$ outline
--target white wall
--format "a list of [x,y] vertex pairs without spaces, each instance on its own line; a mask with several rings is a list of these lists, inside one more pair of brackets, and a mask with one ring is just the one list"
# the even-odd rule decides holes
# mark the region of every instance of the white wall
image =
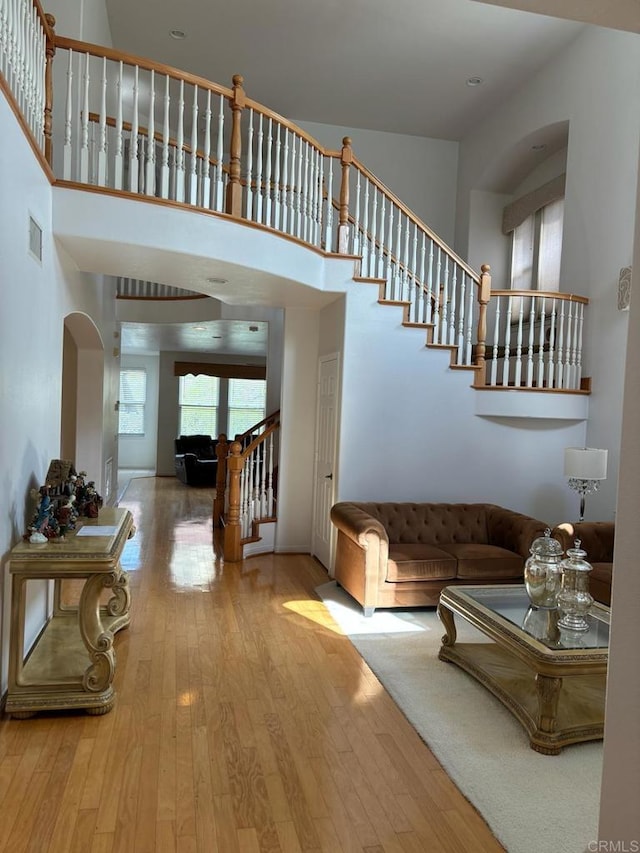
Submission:
[[[640,643],[640,622],[638,618],[638,603],[640,599],[640,573],[638,569],[638,510],[640,506],[640,377],[638,371],[640,360],[640,300],[637,295],[630,308],[630,325],[626,362],[621,454],[614,562],[614,579],[612,591],[612,623],[609,670],[607,690],[602,787],[599,827],[599,840],[624,843],[628,851],[640,840],[640,731],[640,670],[637,653]],[[640,270],[640,216],[636,217],[633,267]],[[640,180],[638,186],[636,212],[640,211]]]
[[319,326],[318,311],[290,308],[285,310],[283,360],[280,453],[278,480],[278,521],[275,550],[279,552],[309,552],[311,544],[311,526],[313,467],[315,439],[315,420]]
[[343,137],[349,136],[352,140],[352,148],[355,156],[433,230],[448,244],[452,246],[454,234],[458,147],[458,142],[322,124],[292,119],[325,147],[335,150],[341,150]]
[[127,435],[120,435],[118,441],[118,463],[120,468],[156,470],[156,464],[158,425],[159,365],[159,355],[130,355],[122,354],[120,361],[120,368],[142,369],[146,371],[147,381],[144,429],[144,435],[139,436]]
[[109,47],[112,47],[112,39],[104,0],[49,0],[44,6],[44,12],[53,14],[56,19],[55,31],[59,35]]
[[575,496],[567,488],[562,475],[563,447],[584,441],[584,422],[556,419],[552,400],[547,403],[548,418],[479,417],[476,413],[480,392],[471,389],[472,373],[449,370],[449,353],[425,348],[425,331],[402,327],[402,308],[378,305],[376,286],[353,283],[347,284],[346,321],[342,378],[340,442],[338,470],[339,500],[492,501],[552,523],[576,516]]
[[587,500],[591,518],[612,518],[615,507],[621,419],[622,384],[628,315],[616,310],[616,285],[620,268],[631,263],[635,209],[638,140],[640,136],[640,111],[630,106],[640,104],[640,40],[636,35],[588,27],[558,58],[548,64],[531,82],[461,143],[458,182],[457,250],[465,256],[469,245],[471,196],[505,151],[540,127],[569,120],[563,259],[561,274],[562,290],[588,296],[591,301],[587,316],[583,373],[594,379],[586,441],[590,446],[609,448],[609,476],[600,491]]
[[[50,460],[59,456],[61,423],[61,382],[64,317],[75,311],[84,312],[94,320],[103,339],[109,338],[115,325],[113,317],[105,315],[100,280],[79,273],[52,239],[52,190],[4,98],[0,97],[0,223],[0,285],[3,295],[3,321],[0,339],[0,471],[5,511],[0,515],[0,553],[2,584],[0,588],[0,693],[6,689],[9,645],[10,579],[7,563],[10,549],[20,539],[32,517],[34,507],[28,493],[43,482]],[[27,616],[28,639],[32,638],[47,614],[46,583],[32,582]],[[40,263],[28,254],[28,222],[30,213],[43,229],[43,259]],[[107,424],[103,440],[102,461],[117,454],[110,434],[108,410],[105,405],[102,422]],[[107,359],[104,376],[110,376],[113,370],[112,361]],[[103,474],[91,472],[100,489]]]

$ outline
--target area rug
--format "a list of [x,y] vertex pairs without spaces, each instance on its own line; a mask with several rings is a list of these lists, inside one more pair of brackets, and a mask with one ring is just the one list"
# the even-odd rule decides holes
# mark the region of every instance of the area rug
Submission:
[[[366,619],[358,604],[332,581],[317,588],[317,593],[344,632],[467,799],[476,807],[508,853],[580,853],[596,847],[602,760],[602,742],[592,742],[567,746],[559,756],[544,756],[531,749],[524,728],[496,698],[455,665],[440,661],[437,656],[443,631],[434,610],[378,611]],[[486,641],[482,634],[456,619],[460,641]]]

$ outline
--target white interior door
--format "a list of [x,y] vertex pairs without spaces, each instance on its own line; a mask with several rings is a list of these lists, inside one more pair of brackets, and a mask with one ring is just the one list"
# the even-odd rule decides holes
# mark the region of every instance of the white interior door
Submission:
[[338,396],[338,357],[334,355],[319,358],[315,460],[312,553],[328,570],[332,568],[331,556],[332,528],[329,515],[334,499],[334,467],[336,451],[337,412]]

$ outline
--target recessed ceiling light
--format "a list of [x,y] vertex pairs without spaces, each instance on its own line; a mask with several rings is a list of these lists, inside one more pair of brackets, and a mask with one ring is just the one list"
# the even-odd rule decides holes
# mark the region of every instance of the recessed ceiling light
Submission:
[[209,283],[216,284],[224,284],[228,283],[228,280],[223,278],[215,277],[210,277],[205,280]]
[[206,331],[206,327],[202,326],[196,326],[192,328],[196,331]]
[[484,82],[483,78],[478,76],[474,76],[466,79],[466,85],[471,87],[475,87],[480,85]]
[[535,151],[540,151],[545,149],[547,144],[543,143],[539,143],[541,144],[535,144],[531,146],[531,149]]
[[186,38],[186,33],[183,31],[176,29],[172,29],[169,33],[172,38],[177,40],[181,40]]

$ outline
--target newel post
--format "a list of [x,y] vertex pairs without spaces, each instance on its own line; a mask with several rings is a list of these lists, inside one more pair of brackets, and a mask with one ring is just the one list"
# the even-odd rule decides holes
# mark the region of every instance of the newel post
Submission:
[[230,454],[227,461],[229,488],[228,511],[225,521],[224,536],[224,544],[223,548],[225,562],[238,562],[242,560],[240,513],[240,479],[244,461],[242,457],[242,445],[235,441],[230,444]]
[[490,266],[486,264],[481,266],[481,272],[478,290],[479,313],[478,318],[477,341],[475,349],[475,363],[479,368],[476,372],[474,385],[478,386],[482,386],[486,385],[486,361],[485,357],[486,351],[487,317],[487,306],[491,297],[491,283]]
[[224,514],[226,483],[226,461],[229,447],[226,434],[220,434],[216,446],[217,467],[216,470],[216,492],[213,504],[213,524],[214,528],[219,527]]
[[56,50],[54,40],[54,29],[56,21],[54,16],[47,13],[45,19],[48,25],[49,31],[45,31],[46,39],[45,94],[44,117],[44,152],[47,163],[52,166],[52,119],[53,97],[53,60]]
[[239,75],[233,75],[233,98],[230,103],[232,114],[232,124],[230,146],[229,180],[227,188],[226,203],[226,213],[239,218],[242,210],[241,161],[242,149],[241,126],[242,111],[245,105],[245,92],[243,88],[243,77]]
[[339,206],[338,254],[348,254],[349,234],[349,224],[348,220],[349,212],[349,178],[350,166],[353,160],[352,141],[350,137],[343,138],[343,146],[341,150],[341,165],[342,169]]

